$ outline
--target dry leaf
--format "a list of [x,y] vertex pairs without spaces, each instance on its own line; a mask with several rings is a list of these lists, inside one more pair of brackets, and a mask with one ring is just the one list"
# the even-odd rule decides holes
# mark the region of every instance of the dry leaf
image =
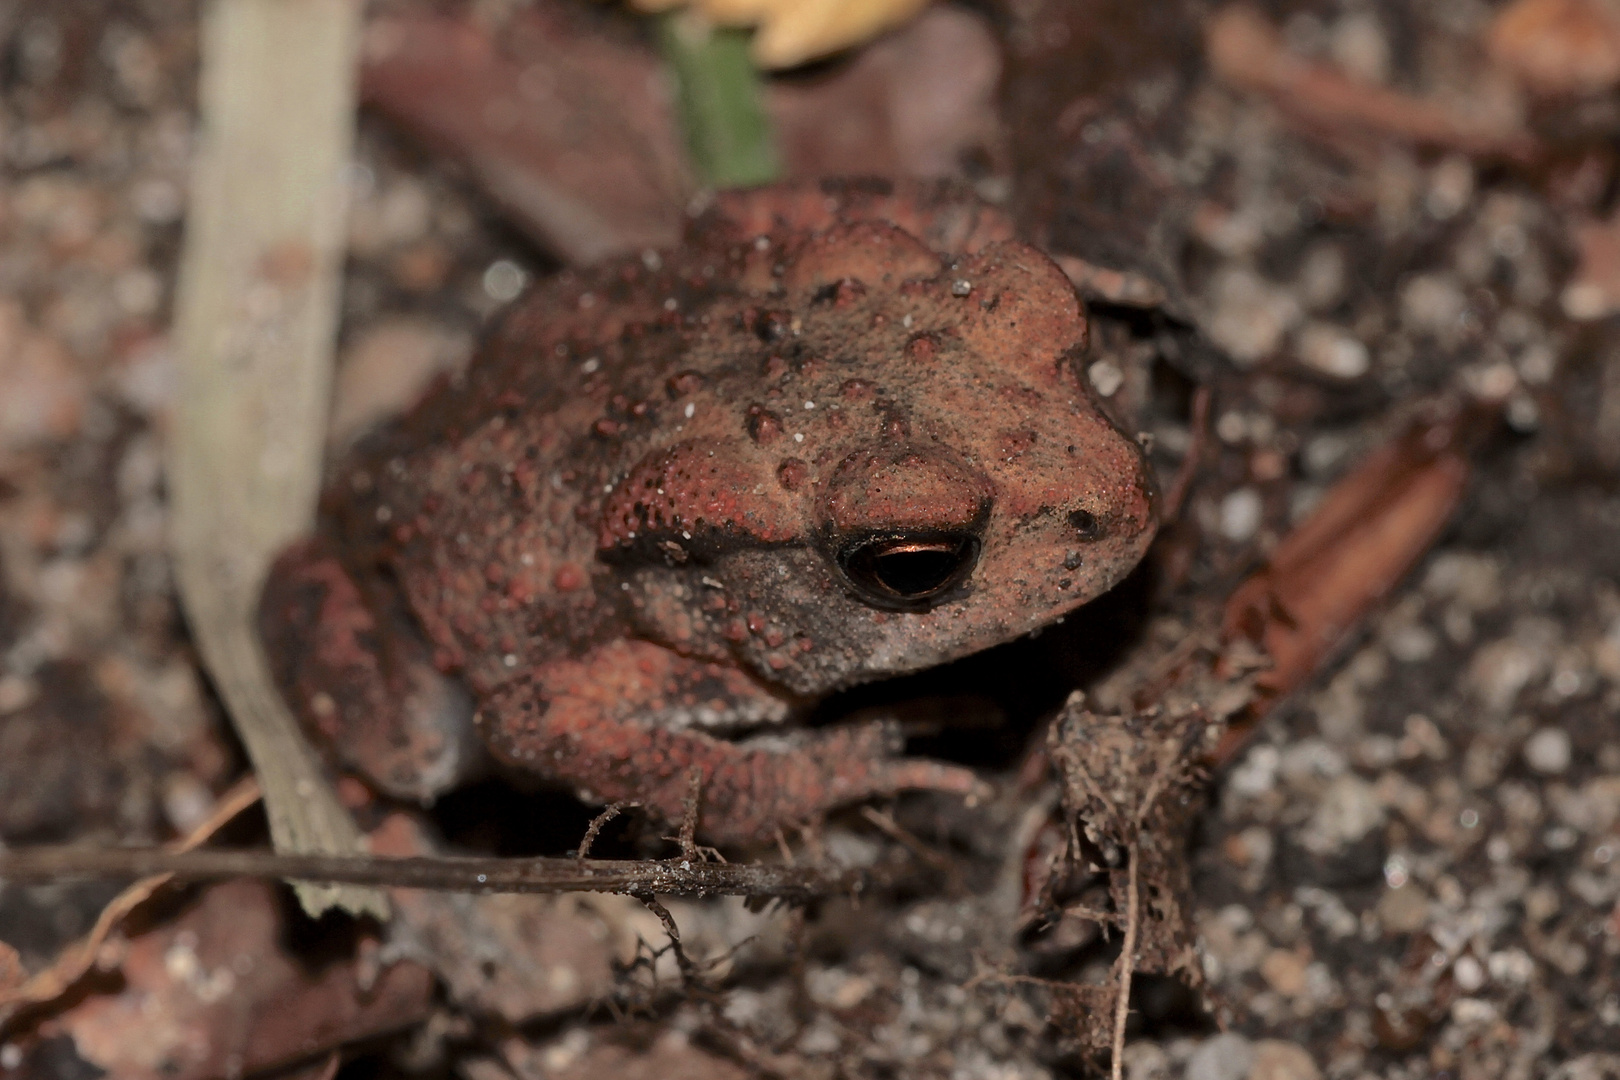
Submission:
[[1566,315],[1575,320],[1590,321],[1606,317],[1620,310],[1620,217],[1607,220],[1588,219],[1575,222],[1571,227],[1579,254],[1577,268],[1561,295],[1561,305]]
[[1134,862],[1142,893],[1134,970],[1176,976],[1195,989],[1203,983],[1196,955],[1186,838],[1203,778],[1199,762],[1209,736],[1210,715],[1191,698],[1173,694],[1168,702],[1125,715],[1101,715],[1086,709],[1083,694],[1073,696],[1050,731],[1048,749],[1062,782],[1064,807],[1112,866],[1108,873],[1115,911],[1122,923],[1128,913],[1126,864]]
[[371,21],[366,28],[361,77],[362,99],[427,144],[459,160],[513,222],[566,262],[586,264],[624,253],[671,246],[678,241],[691,186],[656,56],[649,50],[597,32],[558,4],[539,4],[508,21],[496,36],[472,21],[431,14],[405,14]]
[[[913,18],[927,5],[927,0],[695,0],[694,7],[718,25],[758,27],[751,49],[756,63],[767,69],[790,68],[864,42]],[[642,11],[664,11],[680,6],[679,0],[634,0]]]
[[1489,29],[1485,42],[1491,57],[1533,92],[1550,96],[1599,92],[1620,83],[1620,4],[1612,0],[1518,0],[1501,11]]
[[1485,95],[1471,102],[1467,112],[1438,101],[1416,97],[1349,77],[1331,65],[1313,62],[1290,51],[1281,32],[1255,9],[1241,3],[1224,8],[1208,20],[1205,34],[1210,66],[1224,82],[1265,96],[1305,133],[1331,143],[1372,137],[1456,150],[1474,156],[1524,161],[1534,159],[1540,147],[1534,137],[1522,129],[1515,111]]
[[[0,1027],[24,1009],[56,1000],[78,983],[93,967],[106,940],[125,918],[173,877],[162,873],[142,879],[123,890],[103,909],[94,926],[85,936],[63,949],[51,966],[27,978],[10,947],[0,942]],[[176,851],[190,851],[210,839],[218,830],[260,799],[259,785],[249,776],[222,795],[204,821],[185,837],[166,847]]]
[[86,996],[56,1020],[82,1059],[123,1080],[203,1080],[262,1072],[420,1022],[432,1006],[435,985],[429,971],[405,961],[373,973],[362,957],[344,956],[323,964],[310,964],[286,949],[289,927],[273,883],[239,880],[212,886],[178,919],[132,939],[118,967],[123,979],[114,992]]

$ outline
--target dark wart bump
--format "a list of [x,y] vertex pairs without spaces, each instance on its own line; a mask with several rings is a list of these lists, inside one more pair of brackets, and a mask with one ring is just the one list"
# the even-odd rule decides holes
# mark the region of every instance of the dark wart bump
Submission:
[[667,390],[671,398],[676,398],[696,392],[703,387],[705,380],[701,373],[691,370],[683,370],[669,377],[667,381]]
[[772,343],[789,335],[792,317],[785,311],[767,311],[757,314],[745,324],[763,343]]
[[912,335],[905,345],[903,351],[907,360],[913,363],[924,364],[932,362],[937,356],[939,352],[939,343],[937,338],[934,334],[923,332]]
[[756,403],[748,406],[746,425],[750,437],[757,444],[768,444],[782,434],[781,420],[776,414]]
[[789,458],[780,463],[777,470],[778,482],[783,489],[790,491],[798,490],[805,484],[809,476],[808,466],[801,460],[794,458]]
[[1103,534],[1103,527],[1097,516],[1089,511],[1081,509],[1071,512],[1068,517],[1068,522],[1081,540],[1092,541],[1099,539]]

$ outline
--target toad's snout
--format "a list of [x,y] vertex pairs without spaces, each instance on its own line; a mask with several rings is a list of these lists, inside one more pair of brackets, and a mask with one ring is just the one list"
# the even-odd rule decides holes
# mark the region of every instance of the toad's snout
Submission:
[[819,499],[819,532],[823,547],[850,591],[868,605],[894,610],[922,612],[961,594],[980,555],[983,534],[995,497],[990,479],[950,453],[931,446],[885,445],[860,449],[846,457],[833,472]]

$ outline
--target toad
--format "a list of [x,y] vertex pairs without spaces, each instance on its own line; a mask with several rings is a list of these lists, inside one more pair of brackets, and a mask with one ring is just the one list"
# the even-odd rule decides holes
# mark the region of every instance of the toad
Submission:
[[948,185],[844,182],[724,193],[692,221],[683,247],[549,277],[514,303],[469,368],[333,468],[317,536],[284,553],[271,572],[259,618],[277,680],[294,709],[341,761],[392,794],[428,800],[459,782],[488,748],[498,760],[570,786],[589,801],[634,801],[675,822],[694,789],[701,793],[701,832],[714,842],[753,842],[847,802],[908,789],[974,790],[971,770],[896,755],[896,734],[883,724],[804,728],[795,723],[817,699],[847,686],[941,664],[1043,627],[1109,589],[1139,561],[1156,528],[1150,474],[1139,446],[1098,409],[1081,366],[1088,324],[1071,283],[1045,254],[1017,240],[1005,215]]

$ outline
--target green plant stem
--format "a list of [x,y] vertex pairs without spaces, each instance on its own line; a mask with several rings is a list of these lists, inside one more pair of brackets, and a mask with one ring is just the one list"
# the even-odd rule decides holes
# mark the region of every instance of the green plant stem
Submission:
[[763,105],[763,82],[748,53],[751,31],[715,27],[700,15],[686,9],[661,16],[659,34],[662,53],[676,83],[678,109],[693,167],[701,183],[710,187],[752,186],[771,182],[779,177],[780,165],[771,127]]

